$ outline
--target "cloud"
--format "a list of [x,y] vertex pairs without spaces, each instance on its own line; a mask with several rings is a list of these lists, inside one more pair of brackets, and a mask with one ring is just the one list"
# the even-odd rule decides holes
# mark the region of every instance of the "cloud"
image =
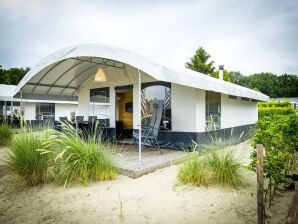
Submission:
[[114,45],[131,50],[143,55],[156,62],[175,68],[182,69],[185,63],[194,53],[199,46],[203,46],[211,55],[213,60],[218,64],[224,64],[228,70],[238,70],[246,74],[264,71],[269,71],[279,73],[298,73],[298,45],[296,40],[298,35],[298,2],[289,0],[283,1],[278,4],[274,1],[237,1],[233,0],[219,1],[156,1],[127,1],[84,1],[56,0],[50,1],[26,0],[5,0],[0,2],[0,25],[1,29],[0,42],[0,62],[4,67],[19,66],[32,66],[44,57],[57,49],[76,44],[87,43],[98,43]]

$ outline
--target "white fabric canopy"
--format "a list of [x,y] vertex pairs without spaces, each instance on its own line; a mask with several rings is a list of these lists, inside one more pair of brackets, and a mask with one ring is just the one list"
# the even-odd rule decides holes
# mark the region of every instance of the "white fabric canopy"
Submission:
[[[87,77],[87,71],[92,70],[92,76],[94,73],[93,69],[97,69],[89,60],[94,60],[99,63],[106,62],[104,61],[96,61],[96,59],[103,59],[112,60],[120,63],[127,64],[146,73],[155,79],[161,81],[169,82],[195,88],[218,92],[230,95],[239,96],[261,101],[268,101],[269,97],[263,94],[253,90],[218,79],[187,69],[180,71],[173,70],[164,66],[156,64],[145,58],[133,52],[116,47],[97,44],[86,44],[73,46],[56,51],[42,60],[28,72],[24,78],[20,82],[14,92],[15,94],[26,85],[32,85],[32,92],[36,91],[41,94],[49,94],[56,89],[59,94],[69,92],[73,95],[76,88],[82,83],[81,79],[85,72]],[[48,84],[43,84],[43,80],[48,80]],[[42,87],[47,88],[46,90],[42,90]],[[80,73],[77,72],[80,66]],[[67,75],[70,79],[66,80]],[[116,63],[114,66],[118,66]],[[33,80],[35,81],[30,84]]]
[[0,100],[5,101],[13,101],[14,99],[13,97],[16,91],[18,92],[18,87],[14,85],[8,85],[0,84]]

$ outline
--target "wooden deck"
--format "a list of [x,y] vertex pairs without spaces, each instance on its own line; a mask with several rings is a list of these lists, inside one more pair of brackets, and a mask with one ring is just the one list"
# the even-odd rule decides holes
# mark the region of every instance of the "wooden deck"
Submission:
[[162,156],[159,151],[154,148],[144,147],[142,150],[142,159],[143,163],[140,165],[138,158],[138,152],[134,145],[115,145],[115,152],[114,156],[121,170],[122,174],[132,178],[136,178],[154,171],[161,168],[175,164],[180,163],[186,160],[188,156],[188,154],[182,151],[166,149],[162,149]]

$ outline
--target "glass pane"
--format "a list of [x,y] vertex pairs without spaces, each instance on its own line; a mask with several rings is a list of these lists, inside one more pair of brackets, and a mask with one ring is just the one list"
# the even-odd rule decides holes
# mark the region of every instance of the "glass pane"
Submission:
[[206,127],[207,131],[210,130],[215,130],[220,129],[221,117],[221,94],[219,93],[214,92],[206,91]]
[[37,103],[36,106],[36,119],[39,120],[54,120],[55,114],[55,104],[51,103]]
[[157,84],[158,85],[152,85],[144,88],[142,91],[141,99],[142,103],[142,125],[149,126],[151,122],[152,117],[154,113],[154,104],[157,103],[161,103],[162,107],[162,116],[160,125],[160,129],[167,130],[171,130],[171,88]]
[[110,106],[109,90],[110,89],[106,87],[104,88],[99,88],[90,90],[90,116],[97,116],[97,119],[109,119],[110,109],[109,104]]

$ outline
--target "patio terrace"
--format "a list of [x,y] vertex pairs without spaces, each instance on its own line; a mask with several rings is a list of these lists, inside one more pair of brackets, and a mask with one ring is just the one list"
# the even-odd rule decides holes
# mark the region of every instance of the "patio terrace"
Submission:
[[162,156],[159,151],[154,148],[146,147],[142,148],[142,158],[143,164],[140,164],[138,160],[138,152],[135,146],[127,144],[122,145],[114,145],[114,157],[121,170],[120,173],[127,176],[131,178],[137,178],[141,176],[149,173],[161,168],[175,164],[181,163],[187,159],[188,155],[186,152],[168,149],[162,149]]

